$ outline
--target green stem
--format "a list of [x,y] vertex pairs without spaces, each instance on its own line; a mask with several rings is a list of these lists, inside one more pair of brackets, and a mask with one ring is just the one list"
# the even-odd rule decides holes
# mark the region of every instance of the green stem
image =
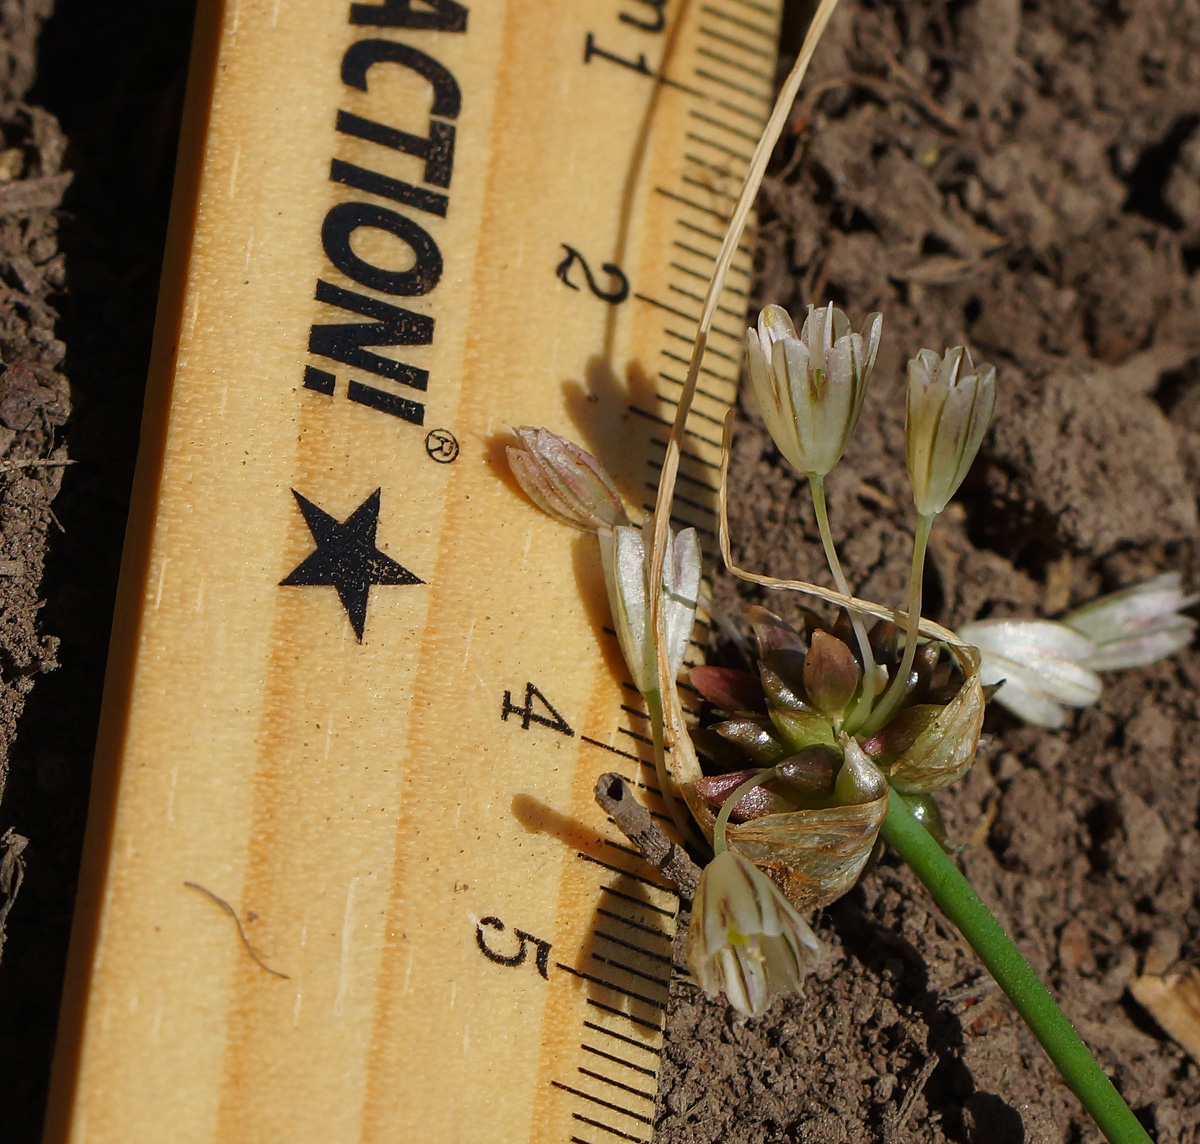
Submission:
[[[828,517],[823,475],[808,472],[811,497],[826,558],[837,589],[844,596],[852,595],[834,546]],[[847,726],[853,727],[870,712],[875,696],[875,666],[866,630],[859,613],[846,609],[859,647],[863,668],[863,682],[860,696],[846,722]]]
[[650,718],[656,777],[664,804],[684,843],[695,840],[695,836],[690,827],[689,821],[672,789],[672,780],[666,768],[664,717],[660,691],[654,690],[643,693]]
[[889,814],[880,833],[918,875],[942,910],[969,942],[1111,1144],[1150,1144],[1150,1138],[1047,990],[955,864],[909,810],[895,790],[889,792]]
[[890,719],[904,697],[916,652],[923,594],[923,576],[927,546],[931,528],[936,514],[920,514],[914,538],[904,653],[900,667],[878,706],[857,732],[860,736],[874,734]]

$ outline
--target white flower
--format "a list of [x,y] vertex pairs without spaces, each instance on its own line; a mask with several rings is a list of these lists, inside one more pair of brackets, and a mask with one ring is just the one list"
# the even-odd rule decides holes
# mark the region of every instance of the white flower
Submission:
[[629,522],[618,491],[606,471],[594,457],[572,442],[544,428],[520,426],[512,430],[522,441],[522,447],[508,446],[506,455],[513,474],[530,499],[555,519],[585,529],[612,528]]
[[978,647],[982,655],[981,682],[986,686],[1003,682],[994,699],[1030,724],[1056,728],[1066,722],[1063,707],[1085,707],[1099,700],[1102,684],[1097,672],[1149,665],[1178,651],[1190,644],[1198,622],[1178,612],[1200,600],[1200,595],[1184,596],[1178,573],[1166,573],[1140,584],[1095,600],[1058,621],[1009,619],[977,621],[959,628],[960,638]]
[[[648,586],[649,572],[642,531],[629,525],[598,531],[605,579],[615,630],[634,683],[644,695],[658,690],[657,667],[650,623]],[[673,678],[678,675],[692,631],[701,582],[702,556],[696,530],[689,528],[673,536],[669,531],[662,587],[664,597],[667,650]],[[652,533],[652,520],[648,519],[645,526],[646,533]]]
[[862,335],[852,332],[846,315],[831,304],[817,311],[811,304],[799,336],[785,309],[771,304],[761,310],[757,330],[748,329],[747,358],[752,391],[766,425],[781,452],[798,471],[823,476],[835,467],[856,424],[879,346],[883,318],[878,314],[869,315]]
[[820,960],[822,948],[812,930],[771,879],[740,854],[727,849],[716,855],[704,870],[694,900],[686,948],[688,966],[698,983],[711,998],[723,991],[736,1009],[750,1017],[765,1012],[773,996],[802,991],[803,978]]
[[1186,647],[1192,640],[1197,624],[1197,620],[1178,614],[1183,609],[1196,603],[1200,596],[1185,596],[1181,589],[1179,573],[1163,573],[1143,583],[1100,598],[1064,617],[1062,622],[1089,637],[1095,644],[1095,652],[1082,662],[1094,671],[1115,670],[1154,663]]
[[1087,636],[1061,623],[1045,620],[1000,619],[980,621],[962,626],[957,633],[963,640],[977,647],[982,654],[981,681],[984,687],[1003,683],[993,699],[1032,725],[1055,728],[1063,726],[1067,717],[1063,707],[1086,707],[1099,700],[1102,684],[1097,674],[1081,664],[1095,653],[1096,646]]
[[905,432],[908,469],[917,511],[924,516],[939,514],[959,487],[975,457],[991,419],[995,400],[995,369],[987,364],[974,365],[969,351],[960,346],[948,349],[943,359],[930,349],[923,349],[909,361]]

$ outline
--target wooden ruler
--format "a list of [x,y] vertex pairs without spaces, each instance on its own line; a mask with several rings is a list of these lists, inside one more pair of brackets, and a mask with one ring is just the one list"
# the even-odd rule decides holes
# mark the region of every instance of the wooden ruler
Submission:
[[[772,93],[778,0],[510,0],[462,5],[445,0],[214,0],[202,4],[133,514],[130,526],[47,1140],[96,1144],[267,1142],[649,1141],[677,902],[669,886],[626,847],[592,800],[602,770],[623,770],[658,813],[646,717],[612,638],[594,541],[544,518],[518,491],[503,460],[510,425],[549,425],[586,445],[612,469],[632,506],[649,505],[709,272]],[[692,420],[676,508],[711,546],[720,419],[735,390],[751,261],[744,248],[730,277]]]

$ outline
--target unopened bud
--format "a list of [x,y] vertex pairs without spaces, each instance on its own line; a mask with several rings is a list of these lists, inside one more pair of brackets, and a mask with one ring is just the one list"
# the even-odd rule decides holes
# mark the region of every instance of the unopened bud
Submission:
[[722,738],[738,747],[761,767],[771,766],[786,758],[791,752],[783,737],[767,719],[731,719],[716,725],[714,729]]
[[853,738],[843,734],[840,745],[843,751],[843,763],[835,782],[834,797],[841,805],[859,805],[874,802],[887,794],[888,784],[882,773]]
[[834,636],[820,631],[814,633],[811,647],[805,659],[803,673],[806,693],[813,704],[831,718],[839,719],[854,695],[859,683],[860,674],[857,661],[847,645]]
[[942,358],[930,349],[923,349],[909,362],[906,419],[906,446],[908,469],[917,511],[925,517],[940,513],[959,487],[975,457],[991,419],[995,401],[995,368],[986,364],[975,365],[968,350],[961,346],[950,348]]
[[[782,813],[796,809],[796,803],[763,784],[750,789],[731,810],[729,820],[736,824],[771,814]],[[719,775],[703,777],[695,781],[694,788],[709,805],[719,810],[741,785],[761,773],[756,769],[748,769]]]
[[690,669],[689,680],[701,696],[719,710],[731,713],[748,711],[765,712],[766,705],[760,684],[751,673],[730,668],[705,666],[697,666]]
[[818,745],[806,749],[776,765],[777,785],[781,790],[794,795],[803,802],[826,797],[833,793],[835,781],[842,763],[841,753],[834,747]]
[[613,481],[597,460],[576,444],[544,428],[520,426],[513,431],[522,442],[522,447],[508,446],[507,453],[510,468],[524,491],[543,510],[560,521],[585,529],[613,528],[629,523],[623,503]]
[[772,706],[767,710],[772,722],[789,749],[788,754],[798,753],[807,747],[819,744],[834,745],[836,741],[833,728],[828,718],[814,710],[802,711],[786,710]]
[[878,766],[886,771],[898,759],[909,751],[917,740],[936,720],[944,708],[940,705],[930,704],[917,704],[903,709],[877,732],[862,741],[862,747]]

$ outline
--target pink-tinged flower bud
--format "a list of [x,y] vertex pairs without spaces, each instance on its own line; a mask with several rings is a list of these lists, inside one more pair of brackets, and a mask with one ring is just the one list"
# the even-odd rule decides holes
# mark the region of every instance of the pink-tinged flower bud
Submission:
[[830,303],[825,309],[810,309],[798,336],[789,315],[780,306],[768,305],[760,312],[757,330],[748,330],[747,359],[752,391],[772,438],[788,461],[802,473],[825,475],[836,466],[857,421],[878,350],[882,324],[881,314],[871,314],[861,335],[852,332],[846,315]]
[[551,516],[565,523],[585,529],[613,528],[629,523],[623,503],[613,481],[597,460],[576,444],[544,428],[521,426],[513,430],[523,445],[507,447],[508,462],[516,479],[531,500]]
[[783,792],[805,803],[826,799],[833,794],[835,781],[843,762],[842,753],[835,747],[818,745],[808,748],[778,764],[776,770],[778,788]]
[[706,666],[695,666],[689,672],[689,680],[703,698],[719,710],[730,713],[741,712],[756,712],[765,713],[766,705],[762,689],[757,679],[748,672],[730,668]]
[[991,419],[995,401],[995,368],[986,364],[975,365],[968,350],[960,346],[949,349],[941,359],[933,350],[923,349],[909,362],[906,416],[906,445],[908,470],[917,511],[925,517],[940,513],[957,490],[974,459]]
[[803,678],[806,692],[811,702],[826,715],[838,721],[857,690],[860,678],[859,666],[849,647],[839,639],[823,631],[817,631],[813,634],[811,647],[804,661]]
[[733,1006],[748,1017],[763,1014],[774,996],[801,992],[804,977],[817,965],[823,951],[810,927],[772,881],[749,861],[731,849],[717,854],[703,872],[694,900],[686,948],[688,965],[698,984],[714,999],[723,990]]
[[791,752],[780,734],[767,719],[734,719],[717,724],[713,729],[726,741],[739,747],[747,756],[761,767],[771,766],[787,757]]
[[[781,795],[763,783],[749,790],[730,811],[729,821],[738,823],[776,813],[783,813],[796,808],[796,803]],[[695,790],[710,806],[719,811],[724,804],[741,785],[760,773],[756,768],[699,778],[694,784]]]

